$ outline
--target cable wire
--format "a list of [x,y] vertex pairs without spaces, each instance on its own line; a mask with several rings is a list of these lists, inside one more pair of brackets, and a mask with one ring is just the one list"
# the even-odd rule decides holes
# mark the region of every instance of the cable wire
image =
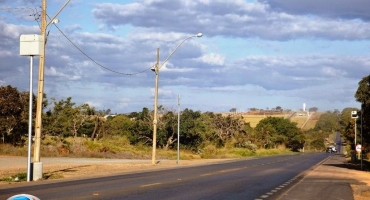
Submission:
[[[34,16],[34,19],[38,24],[41,30],[41,26],[38,20],[40,16],[40,15],[38,15],[38,11],[37,8],[31,8],[31,7],[17,7],[17,8],[10,8],[9,6],[7,9],[6,7],[0,8],[0,10],[21,10],[21,9],[29,9],[32,10],[33,13],[31,15],[28,16]],[[38,15],[37,18],[36,15]]]
[[66,39],[76,48],[84,55],[93,62],[99,66],[104,69],[112,72],[118,74],[129,76],[140,74],[145,72],[151,69],[152,67],[145,69],[145,70],[134,73],[124,73],[116,71],[104,66],[96,61],[86,53],[80,48],[64,34],[62,30],[55,24],[53,24]]

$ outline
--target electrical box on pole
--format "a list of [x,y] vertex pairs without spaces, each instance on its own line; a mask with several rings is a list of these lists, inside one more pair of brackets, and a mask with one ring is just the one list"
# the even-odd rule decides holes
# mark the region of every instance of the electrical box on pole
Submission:
[[41,35],[33,34],[24,34],[20,36],[20,55],[23,56],[39,56],[44,54],[44,39]]

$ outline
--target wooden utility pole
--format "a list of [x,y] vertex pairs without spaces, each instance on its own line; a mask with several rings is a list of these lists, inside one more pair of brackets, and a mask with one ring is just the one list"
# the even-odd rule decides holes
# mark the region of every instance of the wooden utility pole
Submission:
[[[40,55],[39,60],[39,71],[38,88],[36,117],[35,124],[35,139],[33,159],[34,168],[33,172],[33,180],[37,180],[42,178],[42,164],[40,161],[40,148],[41,140],[42,118],[42,108],[44,84],[44,70],[45,54],[46,32],[46,28],[47,24],[46,17],[47,0],[42,0],[41,24],[41,36],[43,37],[44,41],[44,51],[42,55]],[[37,165],[34,164],[37,163]]]

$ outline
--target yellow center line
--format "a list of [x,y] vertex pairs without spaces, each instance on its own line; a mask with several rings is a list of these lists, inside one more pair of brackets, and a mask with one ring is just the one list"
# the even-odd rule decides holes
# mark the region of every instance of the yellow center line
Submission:
[[159,185],[163,183],[151,183],[153,184],[142,185],[139,187],[148,187],[156,185]]

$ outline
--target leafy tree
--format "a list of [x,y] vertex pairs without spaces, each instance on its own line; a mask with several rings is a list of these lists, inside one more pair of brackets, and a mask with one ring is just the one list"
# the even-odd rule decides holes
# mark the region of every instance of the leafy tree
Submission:
[[[368,152],[370,151],[370,74],[369,76],[363,77],[361,81],[358,84],[359,86],[355,94],[355,97],[357,101],[361,103],[362,121],[362,127],[363,145]],[[360,123],[360,117],[358,121],[356,122]],[[361,112],[360,115],[361,117]]]
[[160,133],[158,140],[159,140],[159,145],[163,146],[166,150],[173,146],[173,144],[177,141],[177,137],[178,117],[175,113],[170,111],[170,112],[165,113],[161,118],[162,123],[164,124],[163,129]]
[[327,133],[332,133],[338,130],[339,129],[338,122],[339,118],[338,120],[339,115],[336,113],[327,112],[327,113],[322,114],[316,124],[315,127],[316,130],[320,130]]
[[202,121],[198,121],[201,117],[202,116],[200,111],[194,111],[190,109],[184,109],[180,117],[180,143],[184,145],[186,148],[191,149],[195,151],[197,151],[199,147],[203,141],[203,139],[202,135],[204,130],[205,125]]
[[61,100],[57,103],[53,98],[54,107],[46,112],[44,119],[45,125],[44,130],[45,134],[62,137],[66,137],[71,136],[75,137],[79,135],[79,131],[84,125],[86,121],[89,117],[90,108],[88,104],[83,104],[79,106],[75,106],[75,104],[70,96],[65,100]]
[[309,107],[309,112],[317,112],[319,109],[316,107],[311,107],[310,109]]
[[[22,123],[27,112],[28,105],[27,100],[29,99],[25,96],[26,92],[22,95],[17,89],[12,87],[9,85],[5,87],[1,86],[0,89],[0,132],[2,135],[2,143],[5,143],[9,139],[12,144],[16,144],[20,139],[26,132],[22,134],[21,130],[27,130],[27,123]],[[16,132],[17,128],[21,132]]]
[[231,113],[236,113],[237,111],[237,109],[235,108],[233,108],[231,109],[230,110]]
[[107,125],[109,126],[109,135],[112,136],[122,136],[127,138],[128,140],[129,138],[130,143],[136,143],[138,139],[138,135],[132,133],[133,130],[135,125],[135,121],[131,120],[128,116],[124,115],[118,115],[116,116],[110,120],[107,121]]
[[225,117],[220,114],[216,114],[213,118],[215,131],[216,129],[215,135],[218,139],[218,145],[219,145],[223,146],[229,139],[233,138],[240,133],[245,133],[244,130],[244,125],[246,124],[243,119],[242,116],[238,115],[228,115]]
[[135,141],[135,143],[140,142],[148,145],[153,143],[153,117],[153,113],[150,113],[149,109],[145,107],[144,107],[141,112],[137,113],[132,113],[129,115],[130,117],[135,123],[132,134],[136,134],[137,141]]
[[277,132],[273,125],[274,124],[267,123],[261,122],[263,123],[259,123],[256,127],[256,131],[257,133],[255,136],[255,140],[261,147],[265,148],[269,148],[269,147],[278,145],[276,136],[277,137],[278,136]]
[[323,138],[320,138],[316,139],[310,142],[310,147],[312,150],[319,151],[323,151],[325,150],[325,146],[324,142],[325,142]]
[[[356,110],[357,112],[357,108],[345,108],[341,113],[339,120],[341,136],[347,141],[351,144],[354,145],[355,132],[354,130],[355,124],[355,120],[351,118],[351,112]],[[358,119],[357,121],[359,121]]]
[[263,119],[257,124],[256,129],[257,135],[263,138],[264,145],[268,145],[272,144],[274,145],[283,144],[287,147],[293,150],[297,150],[302,147],[305,142],[305,138],[303,134],[297,127],[295,122],[291,122],[287,119],[282,118],[278,117],[268,117]]

